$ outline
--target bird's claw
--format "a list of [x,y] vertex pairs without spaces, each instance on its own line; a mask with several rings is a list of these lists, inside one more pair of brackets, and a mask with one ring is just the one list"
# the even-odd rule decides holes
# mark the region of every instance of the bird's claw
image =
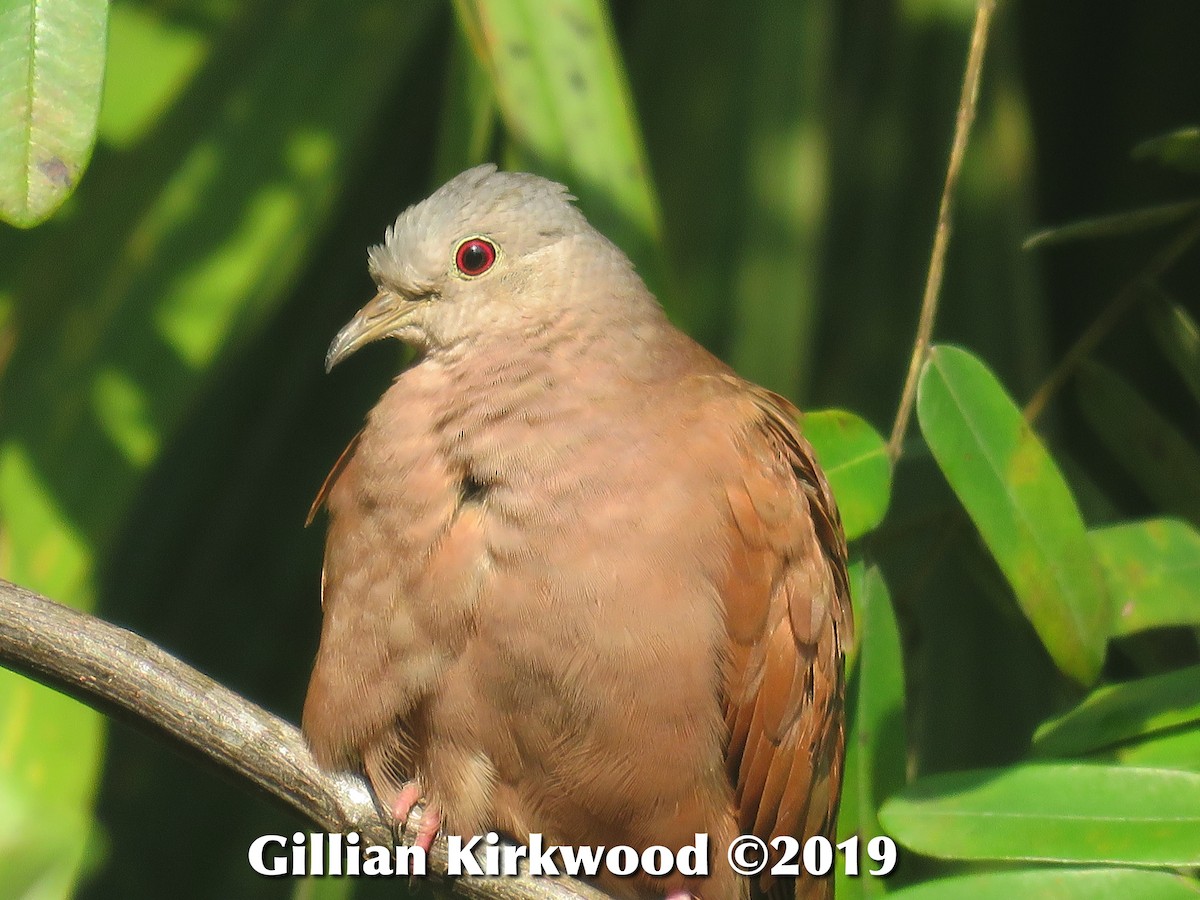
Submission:
[[421,809],[415,822],[411,821],[415,807],[422,801],[422,789],[417,782],[411,781],[406,783],[392,801],[389,810],[397,827],[405,834],[413,834],[412,845],[429,852],[440,827],[441,821],[440,814],[437,809],[428,803]]

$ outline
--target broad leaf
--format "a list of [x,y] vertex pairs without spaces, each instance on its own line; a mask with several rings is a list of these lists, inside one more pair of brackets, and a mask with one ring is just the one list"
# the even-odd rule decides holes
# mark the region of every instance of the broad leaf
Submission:
[[1175,768],[1200,773],[1200,726],[1172,731],[1137,742],[1117,747],[1111,752],[1114,759],[1130,766],[1161,768]]
[[812,444],[832,489],[840,511],[847,540],[859,537],[876,527],[883,520],[889,504],[891,485],[891,467],[884,440],[864,419],[842,409],[804,413],[801,422],[804,435]]
[[[840,841],[856,833],[863,843],[882,833],[876,814],[883,799],[900,789],[904,782],[906,761],[905,686],[902,649],[898,627],[886,584],[878,567],[857,563],[851,569],[852,594],[855,598],[855,655],[848,679],[847,698],[848,726],[844,784],[838,825]],[[884,890],[884,881],[866,876],[848,879],[839,868],[835,892],[840,899],[880,896]]]
[[1076,504],[1059,470],[1010,397],[985,365],[966,351],[949,345],[932,349],[919,383],[917,410],[922,432],[943,474],[965,508],[1012,587],[1021,606],[1059,668],[1084,684],[1095,679],[1103,660],[1111,615],[1106,587]]
[[1109,584],[1114,606],[1114,634],[1125,635],[1151,628],[1176,625],[1200,625],[1200,532],[1185,522],[1173,519],[1155,519],[1093,529],[1090,537]]
[[103,0],[13,0],[0,6],[0,135],[0,219],[21,227],[30,227],[48,218],[77,186],[91,154],[96,135],[104,71],[108,3]]
[[1103,687],[1094,691],[1075,708],[1042,726],[1034,736],[1033,751],[1040,756],[1074,756],[1094,751],[1118,743],[1189,723],[1200,722],[1200,666],[1192,666],[1175,671]]
[[879,816],[886,833],[910,849],[936,857],[971,860],[1018,860],[1117,864],[1172,868],[1200,866],[1200,774],[1172,770],[1103,765],[1055,764],[961,772],[921,778],[886,803]]
[[1200,885],[1195,880],[1172,874],[1136,869],[1099,868],[1081,869],[1045,867],[1041,868],[986,872],[936,879],[903,889],[891,895],[898,900],[1010,900],[1017,898],[1024,900],[1196,900],[1200,895]]

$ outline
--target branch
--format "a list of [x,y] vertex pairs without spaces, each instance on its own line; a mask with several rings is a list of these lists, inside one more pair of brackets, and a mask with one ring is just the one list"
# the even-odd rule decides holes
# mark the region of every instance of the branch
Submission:
[[913,352],[887,449],[893,465],[899,458],[915,400],[918,381],[932,338],[949,239],[952,229],[952,214],[953,202],[977,105],[979,85],[991,20],[997,0],[978,0],[967,63],[965,69],[950,157],[945,178]]
[[[393,845],[395,839],[389,823],[380,816],[365,780],[351,774],[329,774],[318,767],[299,731],[291,724],[262,709],[138,635],[0,580],[0,664],[173,741],[260,789],[285,806],[303,815],[324,832],[359,832],[363,844]],[[456,894],[480,900],[603,900],[604,894],[570,878],[528,878],[446,877],[447,851],[445,840],[439,837],[428,857],[428,869]]]

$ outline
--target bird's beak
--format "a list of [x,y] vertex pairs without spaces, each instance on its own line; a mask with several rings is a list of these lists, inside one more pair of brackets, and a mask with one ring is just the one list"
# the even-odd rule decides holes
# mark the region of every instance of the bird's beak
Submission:
[[413,305],[392,293],[381,290],[339,331],[329,348],[324,362],[327,374],[336,365],[366,344],[390,335],[411,310]]

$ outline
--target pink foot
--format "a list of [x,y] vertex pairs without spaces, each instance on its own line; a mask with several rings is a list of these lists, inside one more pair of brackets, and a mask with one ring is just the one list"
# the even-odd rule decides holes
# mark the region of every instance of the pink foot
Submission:
[[[410,781],[405,784],[393,800],[390,810],[394,820],[405,832],[409,830],[409,820],[412,810],[421,800],[422,791],[418,782]],[[426,804],[417,823],[413,846],[420,847],[428,854],[442,822],[438,810]]]

